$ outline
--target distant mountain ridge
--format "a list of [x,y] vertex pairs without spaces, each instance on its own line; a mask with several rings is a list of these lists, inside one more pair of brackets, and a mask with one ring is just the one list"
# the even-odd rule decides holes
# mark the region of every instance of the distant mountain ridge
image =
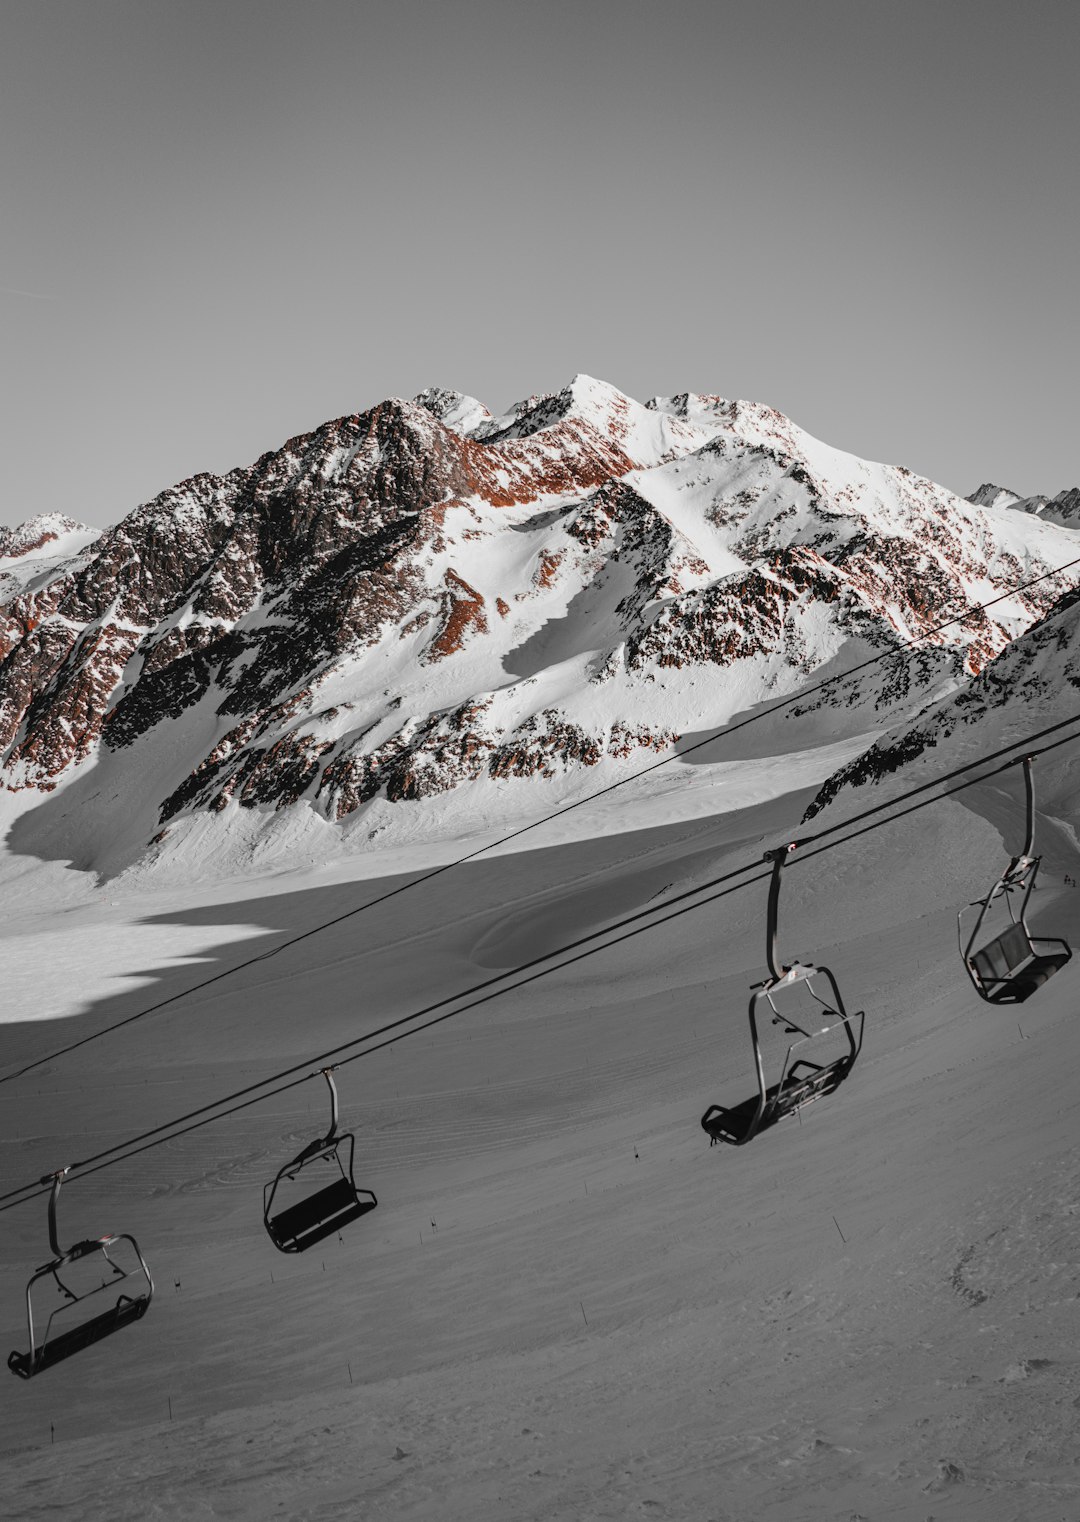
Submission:
[[1008,489],[985,483],[966,499],[977,505],[1013,508],[1071,528],[1080,527],[1080,487],[1067,488],[1054,497],[1040,495],[1024,498]]
[[[131,854],[159,847],[184,820],[238,810],[269,819],[299,806],[326,826],[354,828],[371,802],[416,803],[479,786],[477,808],[494,808],[490,787],[593,784],[769,698],[798,691],[833,663],[914,638],[952,615],[1077,556],[1064,492],[1053,512],[961,499],[906,470],[862,461],[814,440],[781,414],[759,404],[686,394],[640,404],[602,382],[580,375],[560,392],[529,398],[501,416],[457,392],[437,388],[326,423],[224,476],[201,474],[168,489],[100,535],[70,520],[35,520],[0,540],[0,774],[9,793],[43,795],[94,773],[102,798],[114,764],[148,778],[146,795],[114,802],[133,828]],[[979,671],[1078,581],[1068,572],[932,637],[926,658],[828,697],[837,727],[879,729]],[[114,816],[98,801],[101,840]]]
[[97,537],[97,531],[62,514],[52,513],[40,515],[12,527],[0,525],[0,562],[26,560],[51,547],[55,550],[63,548],[70,549],[72,540],[90,541]]

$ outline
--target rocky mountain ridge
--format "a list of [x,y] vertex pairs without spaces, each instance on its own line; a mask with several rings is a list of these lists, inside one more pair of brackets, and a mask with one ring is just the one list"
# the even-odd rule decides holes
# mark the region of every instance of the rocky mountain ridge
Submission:
[[[900,467],[878,466],[828,448],[767,406],[688,394],[642,404],[582,375],[561,392],[529,398],[500,417],[460,393],[434,389],[332,421],[223,476],[199,475],[168,489],[98,536],[71,521],[8,532],[0,578],[0,777],[29,803],[128,757],[153,779],[139,816],[142,851],[191,818],[238,809],[268,816],[301,806],[331,826],[355,826],[373,800],[417,804],[474,784],[593,784],[765,700],[797,691],[830,666],[924,635],[947,618],[1076,557],[1075,536],[1045,515],[967,502]],[[926,657],[808,702],[807,712],[831,703],[835,728],[877,729],[978,672],[1076,582],[1075,571],[1053,577],[929,638]]]

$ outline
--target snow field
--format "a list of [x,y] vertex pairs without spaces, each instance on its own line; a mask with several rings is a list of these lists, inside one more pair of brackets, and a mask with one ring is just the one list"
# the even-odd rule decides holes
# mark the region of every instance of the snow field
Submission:
[[[297,1260],[276,1255],[260,1227],[261,1184],[327,1119],[321,1080],[71,1186],[62,1200],[62,1234],[134,1229],[158,1279],[146,1320],[35,1381],[3,1390],[6,1486],[17,1515],[248,1517],[538,1518],[677,1517],[1049,1519],[1072,1514],[1080,1483],[1075,1450],[1078,1150],[1075,1095],[1063,1079],[1080,1055],[1072,966],[1018,1012],[979,1007],[957,962],[952,915],[1000,865],[999,834],[955,801],[784,874],[780,953],[827,962],[851,1007],[868,1009],[865,1054],[842,1090],[741,1149],[709,1148],[697,1120],[706,1104],[750,1092],[747,989],[764,971],[763,884],[339,1071],[344,1122],[357,1130],[359,1181],[377,1191],[379,1210]],[[84,1154],[483,976],[521,952],[532,916],[538,945],[721,871],[789,821],[798,794],[721,816],[509,853],[456,870],[81,1053],[5,1094],[17,1146],[5,1148],[5,1177],[30,1177],[68,1155],[75,1133]],[[356,890],[326,883],[173,913],[221,963],[243,950],[221,939],[226,924],[257,924],[277,936],[340,909]],[[44,1251],[44,1201],[5,1216],[0,1293],[10,1346],[22,1346],[21,1285]],[[1076,896],[1049,883],[1039,896],[1040,923],[1074,927]],[[65,1026],[7,1027],[14,1049],[28,1052]],[[69,1029],[93,1028],[130,1007],[107,995]],[[192,975],[161,967],[162,991]]]

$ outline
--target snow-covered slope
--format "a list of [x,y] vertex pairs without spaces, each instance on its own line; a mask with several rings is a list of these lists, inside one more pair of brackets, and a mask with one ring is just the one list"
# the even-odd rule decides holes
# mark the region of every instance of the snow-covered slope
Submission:
[[[163,493],[92,542],[57,539],[65,550],[7,588],[0,614],[0,750],[8,813],[26,816],[12,840],[21,851],[63,854],[108,873],[137,861],[174,868],[184,859],[236,871],[278,853],[357,851],[378,832],[387,843],[534,816],[768,700],[799,691],[826,672],[927,632],[947,618],[1074,558],[1073,534],[1036,516],[966,502],[906,470],[865,462],[821,444],[767,406],[687,395],[639,404],[604,383],[580,375],[560,393],[527,399],[500,418],[458,393],[437,389],[329,423],[226,477],[198,476]],[[1072,584],[1072,571],[929,637],[928,655],[883,684],[878,675],[808,700],[798,716],[819,720],[776,741],[779,752],[878,729],[978,670]]]
[[887,782],[883,796],[1016,745],[1053,727],[1062,726],[1058,735],[1049,734],[1032,745],[1054,742],[1056,749],[1038,763],[1039,791],[1048,812],[1062,812],[1073,829],[1080,821],[1075,805],[1080,777],[1080,747],[1055,743],[1073,733],[1067,722],[1075,717],[1080,735],[1080,592],[1073,590],[1063,595],[1043,618],[1018,638],[960,690],[928,706],[912,722],[888,729],[872,746],[829,778],[808,811],[808,818],[842,797],[850,808],[866,804],[866,789]]

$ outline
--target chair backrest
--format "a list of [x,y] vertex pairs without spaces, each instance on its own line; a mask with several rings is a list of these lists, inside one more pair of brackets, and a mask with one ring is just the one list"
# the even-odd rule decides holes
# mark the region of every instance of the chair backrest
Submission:
[[985,985],[1006,981],[1015,975],[1034,954],[1030,941],[1023,926],[1017,923],[1011,925],[1000,935],[972,956],[971,963],[977,975]]

